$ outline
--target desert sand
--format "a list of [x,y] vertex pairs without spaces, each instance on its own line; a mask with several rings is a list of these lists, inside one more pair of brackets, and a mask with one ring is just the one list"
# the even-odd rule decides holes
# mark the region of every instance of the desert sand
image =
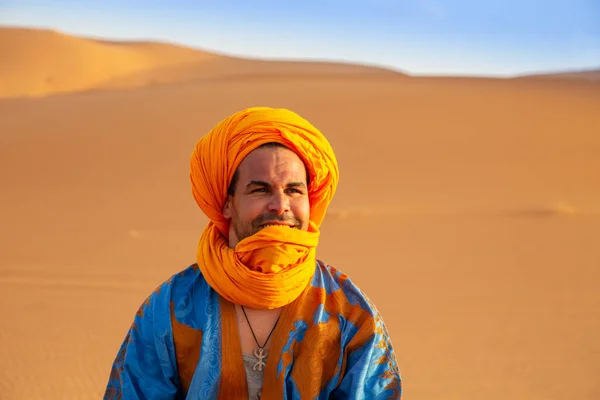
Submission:
[[330,63],[304,63],[246,60],[160,43],[113,43],[69,36],[57,32],[7,28],[0,30],[0,222],[0,308],[2,319],[0,334],[0,399],[101,399],[113,360],[136,311],[147,295],[164,280],[194,262],[196,245],[207,220],[192,199],[189,181],[189,157],[195,142],[225,116],[243,108],[260,105],[291,108],[311,121],[327,135],[338,156],[341,170],[340,186],[323,227],[318,257],[347,273],[379,307],[390,332],[403,375],[406,400],[599,399],[600,391],[600,82],[568,78],[528,79],[421,78],[376,68]]

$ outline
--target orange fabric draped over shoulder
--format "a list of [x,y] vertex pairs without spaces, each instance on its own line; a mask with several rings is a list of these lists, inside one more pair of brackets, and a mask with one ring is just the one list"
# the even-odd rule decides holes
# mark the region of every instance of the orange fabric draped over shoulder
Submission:
[[[288,304],[298,297],[310,282],[316,267],[316,248],[319,237],[319,228],[324,219],[328,207],[335,193],[339,177],[338,164],[332,148],[322,133],[309,122],[290,110],[264,107],[255,107],[243,110],[224,119],[196,144],[190,160],[190,175],[193,196],[198,205],[210,220],[200,239],[197,254],[197,262],[208,283],[222,296],[234,303],[254,308],[277,308]],[[257,147],[268,142],[278,142],[293,150],[303,161],[310,177],[308,192],[310,207],[309,227],[307,231],[273,226],[265,228],[255,234],[240,241],[234,249],[228,247],[229,223],[222,213],[227,196],[227,190],[234,173],[244,158]]]

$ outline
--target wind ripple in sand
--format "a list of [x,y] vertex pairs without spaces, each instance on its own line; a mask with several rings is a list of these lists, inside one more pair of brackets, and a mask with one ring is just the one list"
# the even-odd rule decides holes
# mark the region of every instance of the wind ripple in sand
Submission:
[[525,207],[521,209],[509,212],[511,215],[521,217],[540,217],[544,218],[549,217],[572,216],[579,215],[585,215],[591,213],[585,213],[566,203],[559,202],[559,203],[552,205],[545,206],[541,206]]
[[133,278],[126,276],[118,276],[114,274],[105,273],[99,274],[94,274],[76,271],[62,271],[52,268],[9,268],[0,270],[0,284],[31,286],[45,286],[56,290],[69,289],[87,289],[119,291],[128,290],[147,290],[149,286],[148,282],[140,281],[139,277]]
[[0,283],[7,284],[16,285],[18,284],[28,286],[46,286],[58,290],[66,288],[70,288],[109,290],[143,290],[148,288],[144,285],[135,285],[130,282],[126,282],[122,283],[113,281],[93,281],[70,279],[49,279],[30,277],[0,277]]
[[350,218],[385,217],[402,215],[407,216],[432,215],[465,216],[473,215],[488,216],[508,216],[522,218],[545,218],[558,217],[589,216],[597,213],[590,210],[584,211],[573,206],[563,202],[550,205],[537,205],[507,208],[493,207],[484,207],[444,208],[430,208],[381,206],[381,207],[366,206],[362,207],[332,209],[328,211],[327,218],[334,220],[344,220]]

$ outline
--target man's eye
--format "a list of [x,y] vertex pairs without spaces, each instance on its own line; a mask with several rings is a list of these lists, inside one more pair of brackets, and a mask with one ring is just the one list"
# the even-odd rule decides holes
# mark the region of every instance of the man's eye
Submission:
[[253,190],[252,189],[251,193],[262,192],[263,192],[267,190],[264,188],[258,188]]

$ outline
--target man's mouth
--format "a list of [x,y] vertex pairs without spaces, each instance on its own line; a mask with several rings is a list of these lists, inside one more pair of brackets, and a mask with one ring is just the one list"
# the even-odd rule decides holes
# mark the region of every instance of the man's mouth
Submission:
[[266,223],[261,225],[261,227],[278,226],[286,227],[291,228],[295,226],[287,223],[277,222],[268,222]]

